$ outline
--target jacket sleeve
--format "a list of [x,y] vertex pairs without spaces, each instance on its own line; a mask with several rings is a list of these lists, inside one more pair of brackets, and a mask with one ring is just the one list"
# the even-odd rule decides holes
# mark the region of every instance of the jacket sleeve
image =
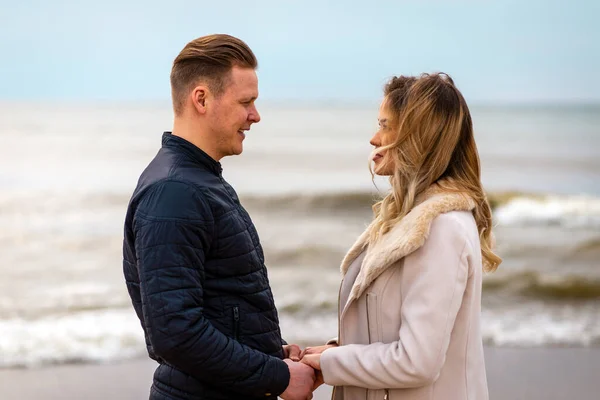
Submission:
[[451,215],[442,215],[433,221],[429,237],[421,248],[404,258],[403,285],[397,289],[402,290],[401,325],[399,332],[399,340],[391,343],[375,343],[366,345],[352,344],[326,350],[321,356],[321,365],[325,383],[336,386],[354,386],[372,389],[382,389],[409,388],[425,386],[437,380],[443,366],[455,320],[461,305],[469,273],[468,262],[469,249],[463,227]]
[[243,345],[220,332],[203,316],[203,286],[205,278],[204,264],[215,232],[213,214],[207,200],[196,188],[186,183],[174,181],[164,181],[155,184],[143,195],[137,207],[134,222],[135,245],[142,301],[142,310],[146,330],[155,355],[172,366],[203,382],[247,395],[263,396],[267,394],[278,395],[284,391],[289,383],[289,369],[283,361]]

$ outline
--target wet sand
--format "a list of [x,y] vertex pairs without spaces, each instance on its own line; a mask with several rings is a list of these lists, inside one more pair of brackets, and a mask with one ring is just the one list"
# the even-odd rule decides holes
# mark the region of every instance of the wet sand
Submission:
[[[486,348],[486,358],[488,381],[491,400],[596,400],[600,398],[600,348],[533,348],[529,349],[497,348]],[[156,365],[152,360],[133,360],[119,363],[102,365],[69,365],[31,369],[0,370],[0,400],[106,400],[128,400],[147,399],[153,371]],[[315,393],[314,400],[322,400],[329,399],[331,391],[330,386],[323,386]]]

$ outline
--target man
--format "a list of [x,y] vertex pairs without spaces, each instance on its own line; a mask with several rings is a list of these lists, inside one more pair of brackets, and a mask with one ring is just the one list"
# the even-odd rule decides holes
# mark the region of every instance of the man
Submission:
[[264,257],[256,229],[233,188],[222,178],[220,161],[223,157],[242,153],[245,132],[261,120],[254,103],[258,96],[257,63],[255,56],[243,41],[227,35],[209,35],[188,43],[174,61],[171,74],[171,90],[175,117],[173,131],[163,133],[161,149],[142,174],[128,208],[125,224],[123,268],[129,294],[144,331],[149,355],[160,364],[155,373],[149,399],[275,399],[278,395],[284,399],[310,399],[315,377],[313,369],[286,357],[298,358],[301,349],[296,345],[288,346],[281,338],[277,314],[264,263]]

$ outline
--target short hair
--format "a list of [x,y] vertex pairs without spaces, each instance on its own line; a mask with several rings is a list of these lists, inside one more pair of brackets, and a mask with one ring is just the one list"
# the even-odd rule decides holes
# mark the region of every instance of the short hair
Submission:
[[217,96],[221,95],[227,86],[230,71],[235,66],[256,69],[258,64],[255,55],[246,43],[235,37],[225,34],[213,34],[198,38],[188,43],[174,60],[170,77],[172,101],[175,115],[180,115],[183,111],[186,96],[192,88],[200,82],[205,82],[213,93]]

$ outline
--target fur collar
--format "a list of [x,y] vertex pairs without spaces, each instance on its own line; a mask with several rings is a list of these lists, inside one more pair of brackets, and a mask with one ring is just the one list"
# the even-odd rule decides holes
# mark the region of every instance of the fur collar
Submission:
[[475,203],[470,197],[463,193],[454,193],[443,190],[438,184],[434,184],[417,198],[416,204],[411,211],[373,246],[369,247],[367,243],[368,234],[370,226],[363,233],[349,251],[343,260],[341,266],[341,274],[345,276],[351,263],[366,249],[366,254],[359,273],[353,285],[347,304],[360,297],[367,288],[391,265],[415,251],[423,245],[429,234],[431,223],[438,215],[452,211],[469,211],[475,209]]

